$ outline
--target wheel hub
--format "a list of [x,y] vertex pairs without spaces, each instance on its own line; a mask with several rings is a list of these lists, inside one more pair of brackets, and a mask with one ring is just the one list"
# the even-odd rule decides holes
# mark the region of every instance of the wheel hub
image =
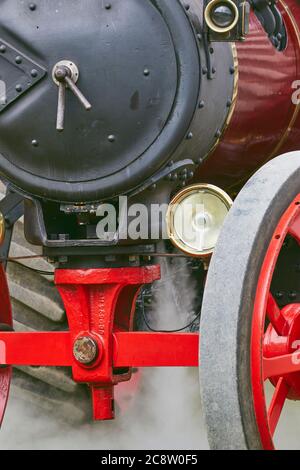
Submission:
[[[285,320],[285,323],[282,330],[279,334],[271,323],[267,328],[264,339],[264,356],[268,358],[299,352],[300,346],[300,303],[296,304],[290,304],[286,306],[281,310],[281,314]],[[300,372],[294,372],[285,375],[285,382],[290,386],[287,398],[294,400],[300,400]],[[280,378],[272,377],[270,380],[272,384],[276,387]],[[295,354],[295,361],[298,360]]]

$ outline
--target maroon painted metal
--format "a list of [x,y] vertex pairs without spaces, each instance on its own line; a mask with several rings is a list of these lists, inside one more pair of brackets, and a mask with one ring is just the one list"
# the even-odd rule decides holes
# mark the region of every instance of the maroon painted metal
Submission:
[[[300,243],[300,193],[286,211],[279,222],[269,246],[261,271],[258,283],[253,314],[251,349],[252,384],[254,405],[258,428],[264,449],[274,449],[273,437],[286,399],[300,400],[300,304],[288,304],[281,311],[270,293],[270,288],[278,257],[287,234],[291,235]],[[264,382],[269,379],[275,388],[271,402],[267,410],[265,395]],[[266,318],[270,324],[266,327]]]
[[279,1],[278,6],[283,15],[288,34],[288,41],[286,49],[281,52],[274,48],[254,13],[251,13],[250,32],[245,41],[236,44],[238,64],[238,93],[233,116],[216,149],[209,157],[204,164],[200,166],[196,175],[196,181],[214,183],[228,190],[242,187],[251,174],[272,158],[287,151],[299,149],[300,133],[300,107],[292,104],[292,94],[296,91],[292,87],[293,82],[300,79],[300,35],[298,26],[300,22],[300,3],[293,0]]
[[[0,324],[7,325],[12,328],[12,315],[10,299],[6,276],[3,266],[0,263]],[[9,366],[0,368],[0,427],[4,416],[8,398],[12,372],[12,368]],[[4,346],[0,341],[0,357],[4,352]]]

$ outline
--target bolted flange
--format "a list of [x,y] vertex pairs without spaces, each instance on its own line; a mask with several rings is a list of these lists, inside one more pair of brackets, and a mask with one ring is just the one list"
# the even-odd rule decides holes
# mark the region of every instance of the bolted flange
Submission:
[[83,336],[76,339],[73,346],[73,354],[76,360],[80,363],[84,365],[90,365],[95,362],[99,355],[99,349],[97,344],[95,340],[89,336]]
[[59,86],[60,82],[59,75],[57,78],[57,73],[60,70],[66,69],[70,75],[69,75],[71,79],[76,84],[79,78],[79,70],[77,66],[74,62],[67,60],[63,60],[57,63],[56,63],[52,70],[52,78],[56,85]]

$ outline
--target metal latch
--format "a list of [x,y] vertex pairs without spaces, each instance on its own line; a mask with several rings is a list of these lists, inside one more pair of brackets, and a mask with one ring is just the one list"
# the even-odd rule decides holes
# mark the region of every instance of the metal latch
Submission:
[[66,90],[68,89],[72,91],[84,108],[85,110],[89,110],[93,107],[76,85],[79,77],[79,70],[77,65],[70,61],[64,60],[59,62],[55,65],[53,69],[52,76],[54,83],[59,87],[58,96],[57,120],[56,125],[56,129],[60,132],[64,130],[65,111],[66,103]]

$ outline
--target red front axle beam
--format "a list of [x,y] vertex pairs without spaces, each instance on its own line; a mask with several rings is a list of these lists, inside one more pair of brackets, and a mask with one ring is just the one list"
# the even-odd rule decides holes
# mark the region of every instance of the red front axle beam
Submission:
[[[195,333],[174,333],[121,332],[113,334],[113,353],[112,360],[114,368],[135,367],[198,367],[198,359],[199,335]],[[39,332],[28,333],[0,332],[0,364],[6,365],[29,366],[67,366],[72,367],[75,360],[72,351],[72,340],[70,332]]]
[[[0,332],[0,365],[5,366],[15,365],[48,366],[68,366],[72,368],[73,379],[77,382],[89,384],[92,392],[94,419],[99,420],[114,418],[113,395],[114,386],[120,382],[130,380],[132,367],[198,366],[198,348],[199,338],[198,334],[184,333],[158,333],[132,332],[137,297],[142,286],[160,279],[160,266],[148,266],[139,268],[93,269],[83,270],[56,270],[55,281],[64,303],[70,331],[62,332],[36,332],[30,333]],[[6,391],[0,395],[0,403],[6,401],[8,393],[8,386]]]

